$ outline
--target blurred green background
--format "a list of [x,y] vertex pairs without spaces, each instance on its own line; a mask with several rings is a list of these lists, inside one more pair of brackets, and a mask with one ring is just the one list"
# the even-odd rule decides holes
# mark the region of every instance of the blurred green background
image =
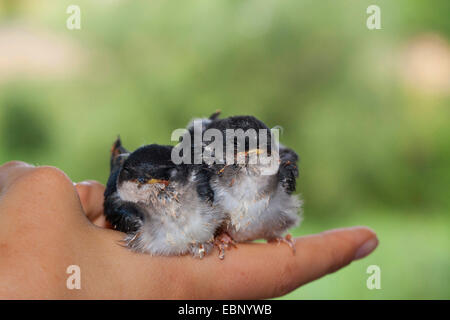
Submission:
[[[93,178],[105,183],[108,176],[109,148],[119,133],[126,147],[132,149],[147,143],[170,143],[171,130],[184,127],[193,117],[205,116],[220,108],[224,115],[253,114],[271,126],[280,125],[285,129],[280,141],[295,149],[301,157],[298,189],[304,200],[304,222],[293,234],[303,235],[343,226],[366,225],[376,230],[380,240],[379,248],[370,257],[354,263],[343,270],[307,285],[284,297],[292,299],[385,299],[450,298],[450,44],[450,1],[399,0],[395,1],[278,1],[274,0],[226,1],[128,1],[124,0],[80,1],[75,0],[41,1],[0,0],[0,163],[15,159],[37,164],[54,165],[64,170],[75,181]],[[66,9],[71,3],[81,7],[81,30],[68,30]],[[381,7],[381,30],[368,30],[366,9],[371,3]],[[368,265],[378,265],[381,269],[381,290],[369,290],[366,286]]]

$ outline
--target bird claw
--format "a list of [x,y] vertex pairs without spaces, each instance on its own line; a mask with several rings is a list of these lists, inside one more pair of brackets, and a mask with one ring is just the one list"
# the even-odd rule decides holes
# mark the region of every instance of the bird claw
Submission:
[[278,237],[268,240],[269,243],[277,242],[278,244],[278,245],[283,242],[284,243],[286,243],[291,249],[294,255],[295,255],[296,251],[295,244],[295,239],[293,239],[291,234],[288,234],[284,237]]
[[200,244],[199,248],[198,249],[198,256],[201,260],[203,258],[205,254],[205,250],[204,246]]
[[226,232],[224,232],[217,236],[214,241],[214,245],[218,247],[219,251],[219,259],[223,260],[225,256],[225,250],[230,248],[232,247],[237,248],[236,243]]

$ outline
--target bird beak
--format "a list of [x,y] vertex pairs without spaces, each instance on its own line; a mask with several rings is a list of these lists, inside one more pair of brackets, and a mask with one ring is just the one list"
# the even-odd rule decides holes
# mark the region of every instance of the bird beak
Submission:
[[249,155],[248,154],[256,153],[258,155],[262,154],[263,152],[264,154],[264,150],[260,149],[256,148],[258,149],[254,149],[250,150],[245,154]]
[[248,156],[250,154],[254,154],[259,155],[264,153],[264,150],[257,148],[255,149],[254,149],[247,151],[243,152],[239,152],[238,151],[237,156],[243,155]]
[[151,184],[153,184],[158,183],[163,184],[167,186],[169,183],[169,181],[160,179],[151,179],[146,183]]

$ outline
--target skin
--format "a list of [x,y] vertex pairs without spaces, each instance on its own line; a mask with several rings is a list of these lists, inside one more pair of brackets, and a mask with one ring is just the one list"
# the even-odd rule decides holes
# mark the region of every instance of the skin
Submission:
[[[0,166],[0,299],[257,299],[281,296],[304,284],[336,271],[356,259],[364,257],[374,250],[378,243],[375,233],[366,226],[332,230],[295,239],[295,256],[287,245],[272,243],[239,244],[237,249],[227,250],[225,260],[219,260],[217,250],[201,260],[188,256],[174,257],[162,257],[136,253],[124,248],[120,242],[124,234],[110,229],[103,216],[103,196],[104,186],[97,182],[90,181],[74,184],[65,173],[54,167],[35,167],[22,162],[13,161]],[[69,290],[66,286],[67,275],[66,270],[69,265],[78,265],[81,269],[81,290]]]

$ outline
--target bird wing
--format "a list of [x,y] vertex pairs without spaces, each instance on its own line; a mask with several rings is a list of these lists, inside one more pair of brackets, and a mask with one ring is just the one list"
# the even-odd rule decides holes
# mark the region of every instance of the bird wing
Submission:
[[280,165],[278,173],[279,180],[284,188],[285,188],[286,192],[291,193],[295,191],[296,187],[296,179],[299,175],[298,166],[299,157],[293,150],[281,145],[280,146],[279,152],[280,158]]

